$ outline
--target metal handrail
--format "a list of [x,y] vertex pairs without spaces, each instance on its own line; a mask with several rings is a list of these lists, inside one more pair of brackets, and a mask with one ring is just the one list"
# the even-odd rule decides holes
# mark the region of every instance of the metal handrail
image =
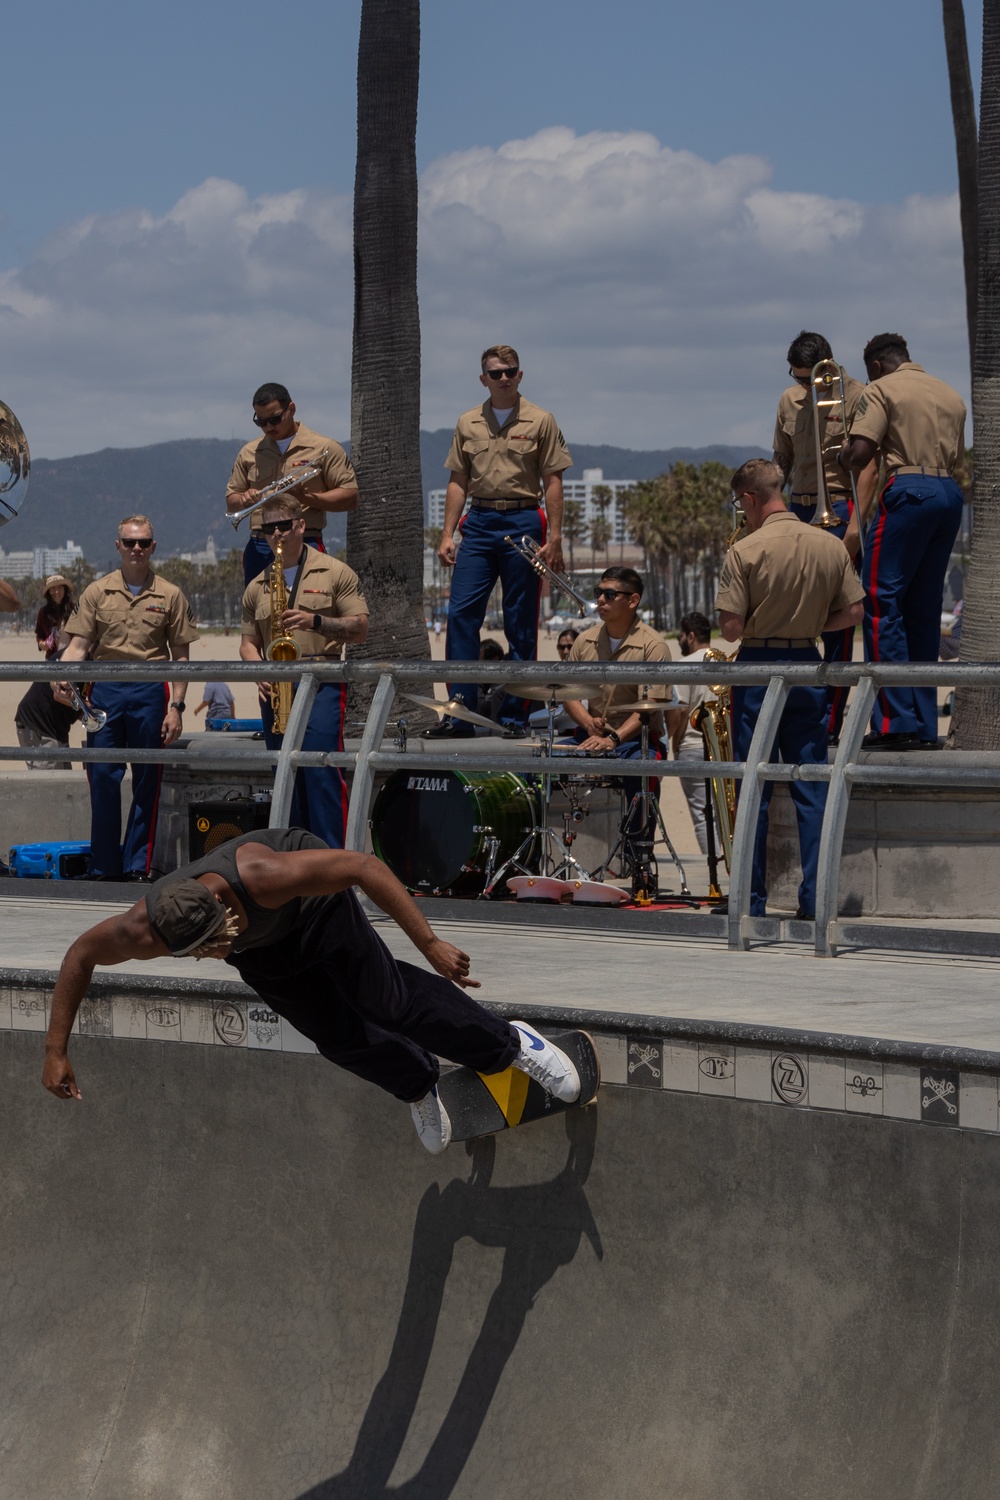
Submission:
[[[276,769],[269,826],[285,826],[290,815],[295,770],[301,767],[336,766],[354,774],[345,843],[349,849],[364,850],[376,774],[399,769],[447,770],[469,765],[467,754],[434,746],[418,751],[385,750],[383,742],[399,686],[453,681],[549,683],[571,681],[594,686],[691,684],[768,685],[746,762],[711,762],[710,774],[750,782],[738,801],[729,896],[728,947],[747,948],[758,933],[749,912],[753,851],[762,784],[769,781],[821,780],[829,783],[820,846],[814,947],[818,956],[836,956],[838,878],[851,789],[855,786],[958,786],[985,789],[1000,789],[1000,763],[925,766],[873,764],[857,760],[877,690],[888,683],[915,686],[1000,686],[1000,663],[900,663],[665,662],[636,664],[536,662],[351,661],[268,663],[267,678],[301,682],[280,751],[243,745],[224,754],[198,750],[197,765],[207,770]],[[785,764],[767,760],[790,688],[807,685],[854,686],[833,764]],[[58,681],[70,676],[91,681],[204,681],[211,677],[243,682],[260,678],[260,662],[75,662],[72,663],[0,663],[0,681]],[[309,709],[317,688],[328,681],[375,686],[358,751],[302,751]],[[30,758],[82,762],[183,764],[187,748],[125,750],[30,746]],[[539,774],[566,772],[568,758],[537,754],[514,743],[501,754],[476,753],[476,769]],[[696,763],[629,760],[628,775],[704,779],[707,770]],[[600,776],[608,764],[582,757],[572,762],[574,774]],[[0,747],[0,762],[25,759],[25,747]]]

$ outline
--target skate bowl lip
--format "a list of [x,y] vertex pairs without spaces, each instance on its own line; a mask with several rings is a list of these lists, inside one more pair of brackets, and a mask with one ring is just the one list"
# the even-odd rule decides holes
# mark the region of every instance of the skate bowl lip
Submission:
[[[845,1057],[1000,1074],[1000,1052],[940,1043],[804,1029],[768,1024],[618,1011],[594,1007],[487,1000],[479,1002],[506,1019],[523,1018],[541,1026],[573,1027],[601,1034],[770,1049],[824,1053]],[[190,1003],[255,1002],[258,995],[238,979],[180,978],[152,975],[100,973],[92,976],[87,998],[144,997],[174,998]],[[57,970],[0,966],[0,987],[13,991],[43,991],[51,993],[57,978]]]

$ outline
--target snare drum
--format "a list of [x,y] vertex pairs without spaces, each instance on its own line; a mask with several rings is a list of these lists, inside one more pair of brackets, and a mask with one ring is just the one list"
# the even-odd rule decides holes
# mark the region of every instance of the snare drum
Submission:
[[517,851],[535,824],[535,795],[525,778],[512,773],[420,772],[402,770],[392,774],[382,786],[374,802],[370,824],[374,852],[408,889],[431,894],[476,895],[484,889],[491,841],[497,840],[494,870]]

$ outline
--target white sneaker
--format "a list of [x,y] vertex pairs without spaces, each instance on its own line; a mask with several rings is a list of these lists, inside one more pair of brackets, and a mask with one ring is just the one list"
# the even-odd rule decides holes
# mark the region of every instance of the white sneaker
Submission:
[[411,1113],[419,1139],[426,1149],[433,1154],[439,1154],[447,1148],[451,1140],[451,1122],[435,1086],[423,1099],[410,1105]]
[[513,1060],[512,1066],[524,1072],[562,1102],[569,1104],[574,1102],[579,1098],[581,1087],[577,1069],[566,1054],[552,1044],[527,1023],[514,1021],[512,1025],[521,1035],[521,1054]]

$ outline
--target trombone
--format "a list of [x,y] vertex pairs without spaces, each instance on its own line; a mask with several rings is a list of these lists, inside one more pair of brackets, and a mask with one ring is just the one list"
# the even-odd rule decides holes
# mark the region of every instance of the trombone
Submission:
[[259,492],[255,500],[238,511],[227,511],[227,518],[236,530],[241,521],[265,504],[291,489],[321,474],[322,462],[328,455],[329,450],[324,450],[314,463],[293,469],[289,473],[274,481]]
[[[843,524],[830,504],[825,475],[825,460],[832,450],[829,445],[824,445],[825,424],[830,412],[836,412],[842,424],[842,434],[846,437],[848,429],[844,372],[833,358],[818,362],[811,370],[810,385],[817,478],[817,498],[815,515],[809,524],[828,529]],[[854,514],[858,516],[860,537],[860,517],[855,475],[849,470],[849,478]],[[863,537],[858,561],[863,557]]]
[[596,613],[596,604],[584,598],[564,577],[549,566],[541,556],[541,546],[531,537],[523,534],[519,539],[507,534],[503,540],[523,557],[540,578],[548,578],[557,588],[576,602],[580,618]]

